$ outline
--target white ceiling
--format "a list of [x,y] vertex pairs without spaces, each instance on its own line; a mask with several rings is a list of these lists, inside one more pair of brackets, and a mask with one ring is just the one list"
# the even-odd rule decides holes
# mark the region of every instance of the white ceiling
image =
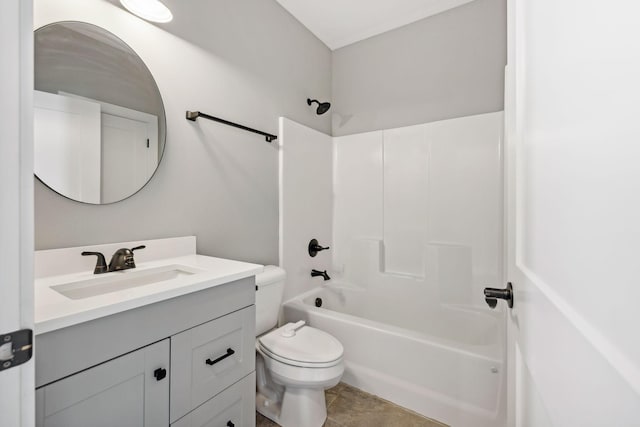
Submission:
[[391,30],[472,1],[473,0],[276,0],[331,49],[334,50],[381,33]]

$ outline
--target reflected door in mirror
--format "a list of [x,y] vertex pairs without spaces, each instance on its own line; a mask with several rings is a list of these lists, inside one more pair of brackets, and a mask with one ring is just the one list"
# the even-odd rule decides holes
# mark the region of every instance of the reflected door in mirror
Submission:
[[143,121],[132,118],[103,113],[102,118],[102,197],[103,201],[114,200],[120,200],[129,196],[130,188],[142,188],[152,175],[157,165],[158,154],[157,147],[157,135],[154,135],[150,128],[156,127],[157,120]]

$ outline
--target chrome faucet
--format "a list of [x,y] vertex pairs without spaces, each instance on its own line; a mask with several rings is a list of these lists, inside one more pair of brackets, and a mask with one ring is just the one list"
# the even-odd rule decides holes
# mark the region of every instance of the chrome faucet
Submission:
[[136,267],[134,260],[133,251],[146,248],[145,244],[131,249],[124,248],[119,249],[114,253],[108,266],[107,267],[104,255],[99,252],[95,252],[85,251],[80,254],[83,256],[88,256],[92,255],[97,256],[97,262],[94,270],[94,274],[100,274],[134,268]]
[[323,277],[324,281],[327,281],[331,279],[326,270],[322,271],[321,271],[313,269],[311,271],[311,277],[315,277],[319,276]]

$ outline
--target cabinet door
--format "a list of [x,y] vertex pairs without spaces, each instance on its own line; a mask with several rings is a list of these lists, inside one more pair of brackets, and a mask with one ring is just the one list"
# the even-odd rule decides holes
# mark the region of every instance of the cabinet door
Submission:
[[[36,427],[146,427],[167,426],[169,422],[169,370],[170,347],[169,338],[157,343],[120,357],[41,388],[36,391]],[[161,371],[166,369],[164,379]]]
[[251,373],[216,396],[195,409],[172,425],[172,427],[254,427],[256,419],[255,410],[255,373]]
[[171,337],[171,400],[170,417],[172,423],[253,371],[255,367],[255,306],[251,306],[206,323]]

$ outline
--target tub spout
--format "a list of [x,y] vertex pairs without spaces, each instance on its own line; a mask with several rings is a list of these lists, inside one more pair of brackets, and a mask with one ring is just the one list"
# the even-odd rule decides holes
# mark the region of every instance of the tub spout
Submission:
[[322,276],[325,281],[326,281],[330,280],[330,276],[328,275],[326,270],[322,271],[312,269],[311,273],[311,277],[313,277]]

